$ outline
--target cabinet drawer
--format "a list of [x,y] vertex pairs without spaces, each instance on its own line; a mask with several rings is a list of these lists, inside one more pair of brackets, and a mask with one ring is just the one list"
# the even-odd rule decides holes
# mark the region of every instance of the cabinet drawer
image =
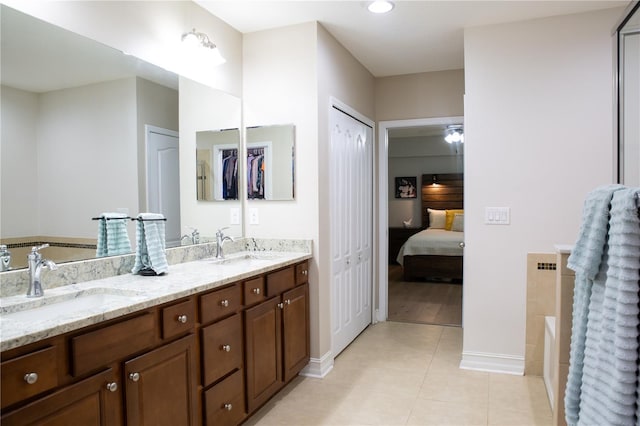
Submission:
[[231,317],[209,326],[202,329],[202,344],[203,362],[202,366],[203,376],[203,383],[206,387],[234,369],[242,367],[243,359],[243,340],[242,321],[240,313]]
[[58,385],[57,368],[57,347],[49,347],[5,362],[1,363],[1,375],[2,379],[1,383],[2,401],[1,405],[3,408],[11,404],[53,388]]
[[243,282],[244,304],[248,306],[259,302],[265,299],[265,293],[264,276],[259,277]]
[[189,299],[189,300],[166,307],[161,310],[162,320],[162,335],[163,339],[171,338],[193,329],[195,322],[195,304],[193,299]]
[[226,426],[234,426],[240,423],[246,414],[244,401],[243,370],[239,370],[230,376],[208,390],[204,393],[205,414],[206,420],[205,424],[209,425]]
[[295,285],[295,276],[294,267],[292,266],[287,268],[267,275],[267,296],[270,297],[274,296],[294,287]]
[[140,316],[101,328],[75,337],[71,339],[71,358],[73,375],[77,376],[108,364],[129,355],[140,351],[153,345],[155,338],[155,321],[153,313],[147,313]]
[[242,306],[242,291],[239,283],[230,287],[212,292],[201,296],[200,300],[201,316],[202,323],[206,323],[211,322],[234,313]]
[[309,263],[310,262],[306,261],[304,262],[299,264],[295,266],[296,280],[296,285],[300,285],[306,282],[308,282],[309,268]]

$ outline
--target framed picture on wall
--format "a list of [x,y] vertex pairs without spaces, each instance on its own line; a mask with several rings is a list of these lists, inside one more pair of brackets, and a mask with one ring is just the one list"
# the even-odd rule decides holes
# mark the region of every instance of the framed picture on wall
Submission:
[[395,177],[395,198],[417,198],[417,177]]

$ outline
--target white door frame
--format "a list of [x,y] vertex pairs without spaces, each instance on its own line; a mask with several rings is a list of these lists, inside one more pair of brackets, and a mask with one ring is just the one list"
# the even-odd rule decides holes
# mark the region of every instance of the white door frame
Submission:
[[463,122],[463,116],[445,117],[401,120],[385,121],[379,122],[378,127],[378,207],[377,211],[378,217],[378,231],[375,239],[378,244],[378,261],[379,289],[378,300],[377,321],[386,321],[388,313],[388,202],[388,130],[394,128],[400,128],[447,124],[458,124]]
[[[343,102],[334,97],[330,97],[328,113],[329,118],[332,108],[336,108],[360,121],[372,129],[372,147],[375,148],[376,140],[376,126],[375,122]],[[372,242],[372,265],[380,262],[376,257],[379,250],[375,249],[377,244],[376,238],[375,226],[377,218],[377,214],[375,206],[375,195],[376,189],[374,180],[373,187],[374,193],[372,199]],[[376,323],[375,294],[375,270],[372,270],[371,306],[371,322]],[[372,167],[373,173],[375,177],[375,163],[376,149],[373,150]],[[331,346],[332,356],[335,357],[333,337],[333,333],[331,333]],[[327,119],[329,130],[328,135],[331,135],[331,121]],[[333,330],[333,324],[330,324],[330,330]],[[332,271],[330,271],[329,276],[333,276]]]

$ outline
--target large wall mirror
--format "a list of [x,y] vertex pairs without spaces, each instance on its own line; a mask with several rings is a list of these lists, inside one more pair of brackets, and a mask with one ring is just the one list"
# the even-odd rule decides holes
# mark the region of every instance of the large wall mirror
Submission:
[[631,186],[640,186],[640,119],[640,67],[640,2],[634,2],[617,30],[618,52],[617,72],[618,76],[618,145],[619,149],[618,170],[618,182]]
[[[158,130],[172,134],[181,146],[187,141],[194,152],[196,130],[229,127],[229,119],[218,125],[215,114],[208,113],[200,122],[183,124],[183,116],[195,116],[202,109],[197,99],[197,93],[204,92],[200,86],[183,96],[183,87],[195,86],[179,76],[82,36],[1,5],[1,140],[1,195],[0,244],[7,244],[12,255],[12,268],[26,267],[26,256],[32,245],[48,242],[51,246],[43,251],[44,256],[57,262],[80,260],[95,257],[99,221],[91,220],[104,212],[120,212],[132,216],[152,209],[153,204],[147,189],[152,177],[147,178],[147,139]],[[167,217],[167,241],[179,244],[187,226],[213,229],[229,225],[229,212],[198,212],[198,206],[184,205],[184,194],[178,194],[177,217]],[[238,98],[223,94],[207,97],[229,103],[218,108],[236,113],[232,127],[240,127],[240,102]],[[192,182],[180,182],[184,177],[184,150],[180,148],[177,168],[171,180],[178,191],[185,192]],[[135,221],[126,225],[132,247],[135,250]],[[197,223],[201,216],[206,216],[206,224]]]
[[295,126],[289,125],[277,125],[250,127],[246,129],[247,169],[247,200],[293,200],[295,196]]

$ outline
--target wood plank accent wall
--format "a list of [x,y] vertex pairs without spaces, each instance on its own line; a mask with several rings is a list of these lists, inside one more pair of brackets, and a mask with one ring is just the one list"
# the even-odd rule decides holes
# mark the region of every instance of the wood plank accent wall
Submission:
[[[427,210],[428,208],[441,210],[452,209],[462,209],[464,204],[464,178],[463,173],[450,173],[446,174],[423,174],[421,187],[422,207],[422,227],[427,228],[429,224],[429,216]],[[433,177],[435,176],[437,184],[433,185]]]

